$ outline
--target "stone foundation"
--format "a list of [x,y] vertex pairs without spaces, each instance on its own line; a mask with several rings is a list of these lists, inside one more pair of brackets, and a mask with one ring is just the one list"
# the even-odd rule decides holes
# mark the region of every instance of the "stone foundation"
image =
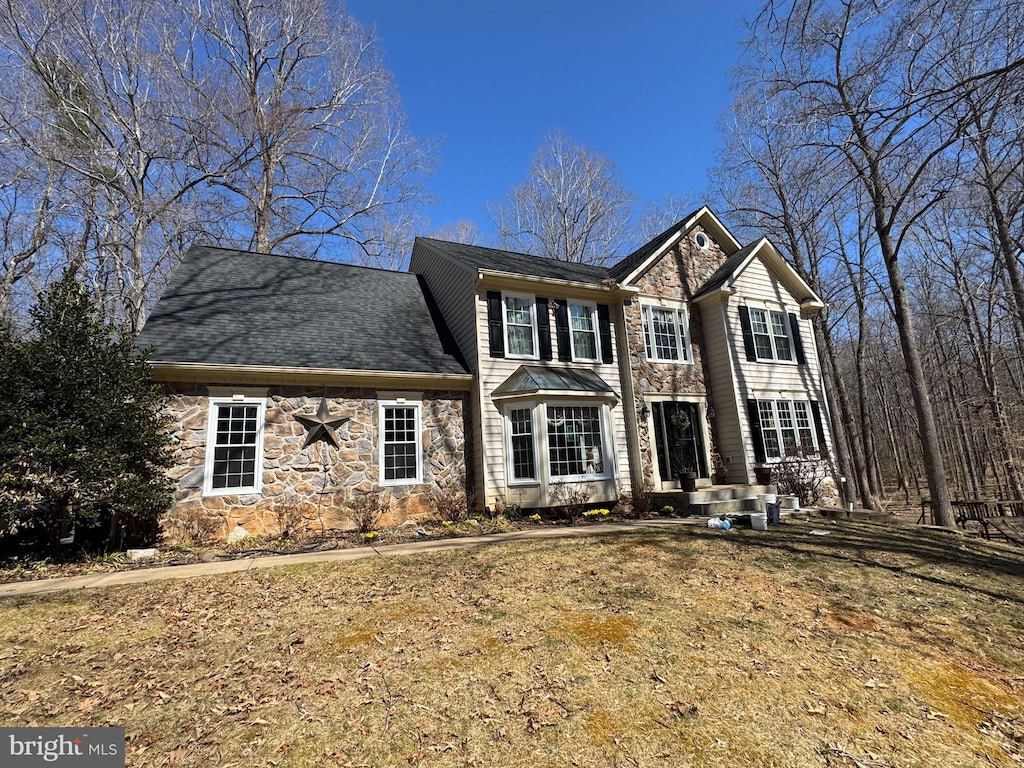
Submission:
[[[176,483],[175,502],[163,521],[167,540],[183,540],[207,537],[223,541],[239,524],[251,535],[279,535],[283,529],[310,531],[356,528],[357,509],[371,504],[379,496],[387,510],[378,524],[383,527],[434,514],[436,497],[463,497],[466,481],[465,431],[466,393],[428,390],[422,396],[422,483],[382,488],[379,484],[378,447],[378,395],[375,389],[272,386],[267,389],[264,431],[261,493],[203,496],[209,405],[207,385],[169,385],[170,401],[168,408],[177,426],[174,433],[176,461],[170,475]],[[350,418],[337,431],[339,450],[322,441],[303,449],[306,430],[293,416],[297,413],[313,415],[326,395],[331,414]]]

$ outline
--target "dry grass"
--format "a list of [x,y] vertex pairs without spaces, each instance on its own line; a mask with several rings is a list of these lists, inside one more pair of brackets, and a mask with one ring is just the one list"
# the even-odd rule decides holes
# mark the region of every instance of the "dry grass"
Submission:
[[389,558],[332,566],[305,566],[0,603],[0,721],[7,725],[125,725],[129,733],[128,764],[135,766],[363,766],[1018,766],[1024,745],[1024,552],[941,533],[855,524],[830,525],[828,537],[810,536],[808,524],[791,523],[762,534],[684,529],[490,547],[412,558]]

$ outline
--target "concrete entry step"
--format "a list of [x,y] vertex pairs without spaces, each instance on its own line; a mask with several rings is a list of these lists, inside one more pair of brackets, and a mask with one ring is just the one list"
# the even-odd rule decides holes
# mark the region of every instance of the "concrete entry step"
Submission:
[[713,516],[735,514],[744,514],[754,511],[759,511],[759,497],[764,494],[778,493],[775,485],[729,485],[727,486],[708,486],[692,492],[675,491],[655,492],[655,508],[660,509],[667,504],[673,506],[677,513],[704,516]]
[[757,497],[747,498],[722,499],[699,503],[691,503],[688,508],[689,515],[712,516],[743,514],[760,511],[760,501]]

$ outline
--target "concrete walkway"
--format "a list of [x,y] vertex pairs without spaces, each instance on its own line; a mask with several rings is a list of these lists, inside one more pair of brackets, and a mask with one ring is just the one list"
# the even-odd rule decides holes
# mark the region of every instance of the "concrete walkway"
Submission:
[[345,562],[380,556],[398,556],[461,549],[477,546],[513,543],[532,540],[595,535],[644,529],[671,529],[686,525],[705,525],[707,520],[699,518],[657,519],[618,523],[589,525],[577,527],[540,527],[511,532],[458,538],[436,539],[375,547],[370,546],[284,555],[269,555],[175,566],[149,568],[0,584],[0,598],[38,595],[68,590],[91,589],[172,579],[179,579],[306,563],[329,562]]

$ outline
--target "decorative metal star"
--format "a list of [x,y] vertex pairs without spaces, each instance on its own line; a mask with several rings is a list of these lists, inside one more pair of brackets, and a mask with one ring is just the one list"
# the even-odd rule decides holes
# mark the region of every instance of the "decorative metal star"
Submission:
[[316,415],[312,416],[296,414],[295,419],[301,423],[308,431],[305,442],[302,447],[305,448],[313,443],[323,440],[339,449],[339,444],[335,430],[346,422],[350,420],[350,417],[332,417],[329,412],[329,406],[326,398],[322,398]]

